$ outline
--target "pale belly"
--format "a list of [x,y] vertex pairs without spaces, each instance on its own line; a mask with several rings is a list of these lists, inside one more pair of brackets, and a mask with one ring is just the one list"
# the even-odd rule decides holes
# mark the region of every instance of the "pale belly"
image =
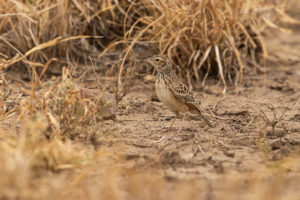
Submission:
[[175,99],[173,95],[170,91],[166,86],[165,84],[158,84],[156,81],[155,88],[158,99],[172,111],[175,112],[186,112],[189,110],[187,106],[186,105],[179,102]]

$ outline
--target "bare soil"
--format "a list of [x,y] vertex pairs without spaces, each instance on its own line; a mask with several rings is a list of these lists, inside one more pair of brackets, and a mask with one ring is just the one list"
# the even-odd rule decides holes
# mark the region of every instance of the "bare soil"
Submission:
[[[148,173],[154,178],[157,176],[162,177],[167,184],[166,191],[172,191],[176,188],[186,184],[190,186],[195,182],[204,184],[206,193],[204,194],[206,199],[222,198],[226,190],[232,190],[236,193],[251,195],[251,191],[265,190],[271,196],[293,194],[290,199],[299,199],[300,179],[300,164],[299,160],[300,148],[300,33],[296,28],[295,32],[289,35],[278,33],[274,36],[268,34],[267,45],[271,53],[267,65],[267,73],[245,75],[241,85],[229,88],[226,94],[222,95],[223,83],[212,80],[201,90],[195,90],[204,111],[213,124],[214,128],[209,128],[198,116],[187,114],[180,133],[178,131],[181,124],[180,120],[176,121],[172,131],[164,132],[169,126],[174,116],[155,96],[153,82],[147,82],[125,96],[118,106],[117,119],[101,122],[102,128],[109,130],[107,134],[98,135],[94,142],[96,149],[115,153],[122,156],[122,167],[129,169],[133,169],[141,174]],[[276,194],[278,187],[285,187],[285,193]],[[263,181],[258,184],[256,180],[259,176]],[[280,178],[272,176],[283,174],[286,176]],[[279,186],[278,179],[283,180]],[[263,183],[268,183],[266,187],[262,186]]]
[[[286,162],[285,158],[290,158],[300,153],[300,56],[300,35],[297,31],[287,37],[286,34],[276,34],[276,36],[268,36],[267,43],[271,53],[266,74],[246,75],[242,84],[235,88],[230,88],[226,94],[222,94],[223,87],[222,82],[210,83],[201,91],[196,91],[203,108],[214,125],[211,129],[197,116],[188,113],[180,134],[178,131],[181,124],[180,120],[176,121],[172,131],[163,133],[169,126],[174,116],[155,96],[153,83],[142,85],[137,89],[126,96],[119,105],[116,121],[105,121],[104,125],[108,128],[114,129],[114,133],[109,136],[111,142],[107,142],[107,136],[98,139],[99,148],[108,147],[112,150],[123,155],[127,164],[142,171],[155,170],[157,174],[162,174],[167,181],[177,184],[183,183],[187,180],[203,180],[217,191],[229,187],[221,181],[224,175],[241,176],[246,178],[257,171],[263,171],[278,162]],[[288,187],[296,192],[300,182],[299,163],[282,167],[279,171],[288,172],[289,181]],[[210,109],[217,117],[210,115]]]

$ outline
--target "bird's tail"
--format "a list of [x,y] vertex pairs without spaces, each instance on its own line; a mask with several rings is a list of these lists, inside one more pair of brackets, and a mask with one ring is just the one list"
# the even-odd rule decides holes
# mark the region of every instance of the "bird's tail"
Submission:
[[195,106],[197,110],[197,112],[202,119],[206,122],[209,127],[213,127],[213,125],[211,123],[202,113],[199,105],[195,105]]

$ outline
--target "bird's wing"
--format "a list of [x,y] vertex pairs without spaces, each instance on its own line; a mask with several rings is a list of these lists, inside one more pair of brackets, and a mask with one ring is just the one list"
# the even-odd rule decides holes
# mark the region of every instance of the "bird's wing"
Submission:
[[179,81],[173,81],[171,85],[170,83],[170,88],[172,92],[177,100],[183,103],[192,103],[196,102],[192,94],[189,90],[187,86],[183,83]]
[[171,85],[170,84],[170,88],[175,97],[178,101],[183,103],[187,105],[190,109],[191,110],[198,110],[200,106],[199,104],[200,103],[196,101],[192,93],[185,84],[179,81],[173,81]]
[[174,81],[170,86],[170,88],[176,99],[181,102],[185,104],[189,107],[190,111],[196,111],[200,116],[208,125],[208,126],[213,127],[212,125],[207,118],[203,115],[201,111],[199,102],[197,101],[196,101],[191,92],[188,88],[184,83],[178,81]]

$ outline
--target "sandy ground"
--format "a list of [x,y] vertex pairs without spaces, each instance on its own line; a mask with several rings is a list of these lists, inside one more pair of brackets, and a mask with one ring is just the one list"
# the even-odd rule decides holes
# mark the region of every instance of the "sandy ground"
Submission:
[[[214,125],[211,129],[197,116],[188,114],[179,134],[180,120],[176,121],[172,131],[163,133],[169,126],[174,115],[160,102],[156,100],[153,83],[142,85],[137,89],[126,96],[120,103],[116,121],[105,121],[104,126],[114,129],[114,133],[109,136],[111,142],[107,142],[107,136],[98,139],[99,148],[106,147],[123,154],[126,161],[141,170],[150,169],[157,169],[168,180],[178,182],[189,180],[205,180],[213,183],[214,187],[220,187],[218,180],[223,174],[248,175],[267,168],[271,162],[282,161],[300,153],[300,57],[296,57],[295,52],[300,53],[300,42],[299,31],[287,37],[281,33],[275,37],[281,40],[274,40],[275,36],[268,39],[267,44],[272,51],[271,58],[268,62],[268,69],[267,76],[261,75],[245,76],[243,84],[235,88],[230,88],[224,97],[221,83],[210,84],[202,91],[197,91],[197,96],[200,101],[205,112]],[[294,166],[287,169],[291,174],[295,172],[294,177],[298,177],[298,184],[300,175]],[[213,112],[217,118],[209,114],[209,110]],[[294,183],[291,187],[299,187]]]
[[[207,192],[204,199],[215,199],[213,195],[221,195],[222,191],[233,188],[235,192],[246,193],[251,196],[251,191],[269,190],[270,196],[277,196],[278,178],[271,179],[274,174],[285,173],[282,183],[286,187],[284,196],[293,190],[293,195],[290,199],[299,199],[297,195],[300,188],[300,166],[299,162],[300,146],[300,40],[299,28],[295,32],[289,35],[278,33],[273,36],[268,34],[267,45],[271,53],[268,62],[267,74],[245,75],[243,83],[237,87],[228,88],[226,95],[222,94],[223,86],[221,82],[210,81],[202,91],[195,91],[204,111],[215,127],[209,128],[197,115],[187,114],[181,131],[179,134],[180,120],[176,121],[171,131],[163,133],[169,126],[174,115],[156,98],[154,91],[154,84],[150,82],[143,84],[123,98],[118,106],[117,119],[101,122],[102,129],[109,129],[108,134],[99,134],[94,142],[96,149],[121,154],[124,168],[134,169],[142,174],[150,172],[162,178],[168,184],[167,191],[173,191],[172,186],[194,183],[190,181],[204,183]],[[272,188],[265,188],[259,184],[255,184],[255,189],[248,189],[258,176],[264,180],[266,187],[272,186]],[[238,181],[231,181],[236,177]]]

